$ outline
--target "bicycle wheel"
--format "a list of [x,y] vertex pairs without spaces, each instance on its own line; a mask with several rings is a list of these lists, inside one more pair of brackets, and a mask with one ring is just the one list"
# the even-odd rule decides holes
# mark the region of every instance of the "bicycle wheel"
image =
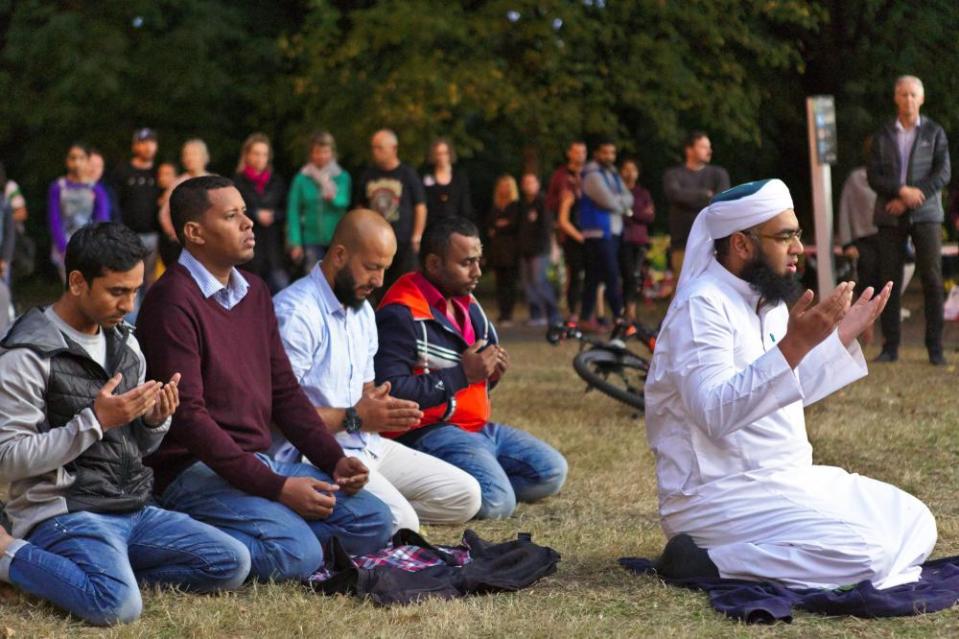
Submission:
[[592,387],[617,400],[640,410],[645,410],[644,387],[649,366],[646,360],[624,349],[596,347],[577,354],[573,361],[573,366],[578,375]]

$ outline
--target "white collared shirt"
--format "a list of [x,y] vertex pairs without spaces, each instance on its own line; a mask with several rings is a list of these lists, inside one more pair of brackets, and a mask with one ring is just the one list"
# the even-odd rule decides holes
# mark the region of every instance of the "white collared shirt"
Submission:
[[181,253],[178,261],[191,275],[205,298],[213,297],[216,302],[229,311],[240,302],[248,292],[249,284],[236,267],[231,269],[228,282],[225,286],[201,263],[185,248]]
[[[322,261],[306,276],[277,294],[273,299],[280,335],[293,370],[301,386],[314,406],[344,409],[353,406],[361,399],[364,385],[375,379],[374,358],[379,344],[373,308],[366,301],[359,309],[347,308],[338,300],[320,268]],[[335,436],[343,448],[365,449],[378,456],[381,446],[381,438],[378,434],[363,432],[352,434],[341,431]]]

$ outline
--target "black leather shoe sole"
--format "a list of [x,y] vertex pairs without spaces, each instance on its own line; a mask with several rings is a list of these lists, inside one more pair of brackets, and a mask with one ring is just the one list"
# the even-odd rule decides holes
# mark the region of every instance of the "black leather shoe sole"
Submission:
[[684,532],[675,536],[668,541],[661,556],[655,566],[658,573],[663,576],[672,579],[719,578],[719,570],[710,558],[706,550],[697,546],[689,535]]

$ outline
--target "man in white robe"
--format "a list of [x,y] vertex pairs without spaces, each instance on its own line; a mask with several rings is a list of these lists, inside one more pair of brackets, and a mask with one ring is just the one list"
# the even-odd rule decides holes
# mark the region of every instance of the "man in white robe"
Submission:
[[[830,297],[813,306],[811,291],[806,291],[790,310],[785,303],[795,285],[796,265],[803,246],[789,191],[779,179],[745,184],[720,194],[699,214],[687,245],[686,262],[678,288],[660,332],[646,386],[647,437],[656,457],[662,527],[669,541],[663,559],[684,561],[692,548],[709,569],[700,575],[777,582],[789,587],[834,588],[869,580],[879,589],[915,581],[936,540],[935,521],[925,504],[896,487],[833,467],[814,465],[804,422],[803,408],[867,374],[866,365],[856,338],[879,315],[891,292],[889,283],[876,295],[870,288],[852,305],[852,283],[841,283]],[[677,564],[661,563],[660,573],[675,571]],[[699,576],[681,567],[675,576]]]

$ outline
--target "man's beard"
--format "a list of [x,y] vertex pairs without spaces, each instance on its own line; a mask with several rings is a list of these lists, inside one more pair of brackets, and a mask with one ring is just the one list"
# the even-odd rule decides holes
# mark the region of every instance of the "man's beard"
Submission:
[[356,282],[349,269],[345,267],[337,271],[334,278],[333,292],[338,301],[345,306],[356,310],[360,309],[366,300],[357,296],[356,291]]
[[745,265],[740,276],[744,280],[749,283],[751,288],[759,294],[765,303],[773,305],[783,302],[790,304],[798,298],[802,292],[802,286],[797,276],[788,272],[784,275],[777,274],[768,263],[761,249],[752,261]]

